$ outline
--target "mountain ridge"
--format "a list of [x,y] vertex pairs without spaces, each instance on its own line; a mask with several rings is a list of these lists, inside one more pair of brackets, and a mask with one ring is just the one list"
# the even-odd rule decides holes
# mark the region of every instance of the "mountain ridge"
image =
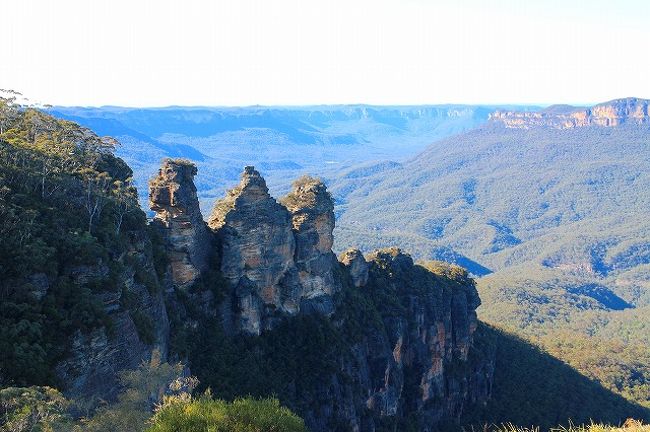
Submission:
[[591,126],[613,127],[628,123],[640,125],[650,123],[649,100],[631,97],[612,100],[597,104],[588,108],[576,107],[568,105],[553,105],[537,112],[503,111],[498,110],[489,116],[489,121],[502,124],[506,127],[524,129],[539,126],[545,126],[562,129]]

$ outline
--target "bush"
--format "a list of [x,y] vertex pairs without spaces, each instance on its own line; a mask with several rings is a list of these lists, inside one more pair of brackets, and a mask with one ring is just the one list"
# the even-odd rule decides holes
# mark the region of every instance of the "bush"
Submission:
[[231,403],[213,399],[207,393],[201,397],[194,400],[176,397],[167,398],[165,402],[152,419],[152,425],[147,432],[202,432],[206,431],[215,432],[307,432],[303,420],[288,409],[281,406],[277,399],[238,399]]

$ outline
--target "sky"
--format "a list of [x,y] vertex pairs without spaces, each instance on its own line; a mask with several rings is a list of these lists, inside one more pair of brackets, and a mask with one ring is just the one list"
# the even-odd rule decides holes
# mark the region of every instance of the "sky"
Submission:
[[481,104],[549,104],[558,103],[589,104],[627,96],[650,98],[650,0],[228,0],[0,0],[0,88],[17,90],[39,103],[88,106],[112,105],[135,106],[202,105],[206,106],[335,104],[340,103],[392,104],[429,104],[452,103]]

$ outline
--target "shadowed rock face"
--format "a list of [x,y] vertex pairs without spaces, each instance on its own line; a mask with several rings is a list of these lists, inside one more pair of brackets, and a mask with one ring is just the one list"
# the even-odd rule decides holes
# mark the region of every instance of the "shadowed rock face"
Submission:
[[150,207],[155,213],[153,223],[159,228],[166,243],[168,256],[170,263],[173,283],[180,288],[186,288],[192,285],[206,268],[211,246],[210,234],[201,215],[196,189],[193,179],[197,172],[196,166],[188,161],[167,159],[163,163],[157,176],[150,181],[149,198]]
[[347,251],[342,257],[353,281],[352,269],[356,266],[363,267],[365,283],[360,295],[376,306],[381,323],[369,324],[360,329],[349,346],[350,354],[340,353],[340,367],[347,379],[343,380],[337,375],[329,376],[323,373],[322,382],[313,393],[299,395],[308,401],[306,405],[318,407],[301,413],[312,431],[331,431],[331,424],[343,425],[338,430],[365,432],[385,430],[385,419],[390,418],[397,420],[411,417],[413,430],[428,432],[439,430],[442,422],[456,420],[474,404],[486,401],[490,395],[494,364],[494,356],[486,351],[485,356],[471,356],[472,340],[477,325],[475,310],[478,304],[478,296],[473,282],[464,270],[441,263],[415,264],[409,255],[396,248],[386,248],[367,254],[367,262],[358,250]]
[[[135,268],[129,264],[114,282],[118,289],[97,293],[106,313],[111,319],[112,327],[110,331],[103,326],[90,332],[78,330],[74,333],[67,355],[54,369],[59,381],[64,384],[64,391],[66,396],[93,404],[96,398],[111,400],[122,389],[118,379],[120,371],[137,368],[143,361],[148,361],[156,351],[162,360],[166,362],[169,342],[169,322],[162,291],[152,292],[142,283],[135,280]],[[154,267],[149,251],[150,243],[147,231],[130,231],[127,252],[133,262],[137,262],[141,269],[156,278]],[[96,280],[108,274],[108,268],[100,264],[92,265],[74,266],[68,270],[73,277],[72,282],[78,285],[88,280]],[[143,341],[132,314],[122,303],[124,293],[130,294],[136,310],[152,324],[152,333],[153,339],[150,344]]]
[[[190,312],[172,301],[176,292],[168,291],[168,303],[190,327],[198,327],[208,317],[219,316],[228,334],[246,333],[258,335],[265,330],[273,331],[282,317],[303,313],[333,314],[336,305],[342,308],[335,325],[354,330],[339,336],[342,343],[333,359],[334,369],[319,371],[323,378],[315,385],[297,380],[286,385],[301,392],[288,398],[313,431],[332,430],[332,424],[345,425],[342,430],[370,432],[381,430],[386,419],[417,418],[417,430],[430,432],[443,422],[457,420],[465,408],[489,398],[494,362],[490,354],[472,360],[473,336],[477,323],[475,309],[480,303],[474,284],[463,269],[437,262],[415,265],[410,256],[395,248],[379,250],[365,256],[355,248],[342,254],[339,263],[332,251],[334,222],[333,201],[323,182],[305,176],[294,183],[292,191],[279,202],[270,196],[265,181],[253,167],[245,167],[240,183],[216,203],[206,227],[201,219],[193,181],[196,170],[193,165],[179,161],[166,161],[151,185],[150,202],[166,240],[173,283],[182,288],[203,275],[218,274],[226,280],[225,295],[219,304],[203,301],[192,291],[193,303],[201,304],[200,312]],[[219,268],[207,268],[205,256],[219,257]],[[365,316],[362,327],[355,320],[356,315]]]
[[[472,342],[472,337],[477,325],[475,309],[480,302],[472,280],[467,277],[467,273],[460,274],[453,280],[439,277],[440,273],[424,265],[415,265],[410,257],[397,248],[377,250],[368,256],[371,282],[375,284],[379,278],[386,288],[376,287],[370,289],[388,289],[394,293],[405,309],[401,315],[383,317],[390,351],[383,347],[384,354],[369,352],[370,357],[377,356],[384,358],[386,367],[384,385],[371,394],[367,405],[385,415],[415,408],[421,419],[420,430],[433,430],[435,425],[443,419],[459,415],[471,400],[484,400],[488,398],[493,366],[490,362],[474,364],[472,372],[464,376],[456,376],[450,372],[454,364],[466,363]],[[405,391],[406,376],[410,376],[417,383],[418,391]]]

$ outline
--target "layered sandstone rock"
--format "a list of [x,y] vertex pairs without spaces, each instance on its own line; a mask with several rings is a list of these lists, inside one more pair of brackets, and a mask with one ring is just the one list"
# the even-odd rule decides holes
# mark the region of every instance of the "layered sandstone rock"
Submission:
[[[155,352],[164,362],[167,358],[169,339],[169,322],[162,291],[147,285],[135,275],[139,271],[150,276],[150,283],[158,283],[151,256],[151,243],[146,230],[129,232],[126,254],[130,258],[123,261],[124,271],[116,275],[109,285],[115,288],[95,293],[111,323],[111,328],[99,327],[89,332],[79,329],[74,333],[65,357],[55,367],[56,378],[65,385],[63,389],[66,396],[75,399],[87,401],[91,406],[97,399],[112,400],[120,390],[119,374],[123,371],[136,368],[144,361],[148,361]],[[89,282],[107,282],[109,276],[105,265],[100,262],[96,265],[73,266],[64,271],[72,276],[71,283],[82,286]]]
[[[454,279],[438,276],[425,266],[415,265],[410,257],[397,248],[378,250],[369,255],[370,277],[387,285],[378,288],[392,292],[404,311],[397,315],[385,314],[383,319],[390,351],[384,350],[384,385],[376,389],[369,397],[367,406],[385,415],[402,414],[410,407],[419,413],[420,430],[427,430],[445,418],[452,417],[468,406],[471,400],[486,400],[489,396],[489,384],[492,376],[493,364],[487,363],[474,365],[477,369],[472,374],[461,377],[454,376],[451,371],[456,365],[466,363],[477,323],[475,309],[480,303],[473,281],[464,273],[457,274]],[[407,374],[417,381],[418,391],[406,390],[404,382]],[[378,353],[369,352],[370,358],[377,357]]]
[[293,190],[280,201],[291,213],[292,223],[296,244],[295,257],[294,261],[298,271],[298,276],[302,287],[301,296],[304,301],[321,299],[325,302],[319,302],[323,312],[331,312],[328,300],[331,295],[338,291],[341,285],[334,272],[337,261],[332,249],[334,239],[333,232],[335,221],[333,200],[326,187],[319,179],[305,176],[293,182]]
[[292,229],[291,216],[286,208],[269,195],[265,181],[253,167],[245,167],[240,183],[237,187],[227,192],[226,197],[216,203],[208,223],[217,234],[220,245],[221,271],[234,290],[235,308],[238,312],[235,327],[250,333],[259,334],[261,330],[272,326],[274,312],[294,314],[299,311],[301,289],[294,261],[295,241]]
[[[322,384],[313,393],[301,394],[301,401],[307,400],[306,405],[319,408],[300,413],[312,431],[330,430],[330,424],[342,425],[340,430],[365,431],[383,430],[381,426],[390,423],[387,419],[392,418],[399,424],[400,419],[412,418],[414,430],[430,432],[439,429],[441,422],[454,422],[474,404],[484,402],[489,398],[494,367],[493,353],[473,357],[469,355],[477,322],[475,310],[479,303],[474,283],[461,268],[447,266],[441,263],[416,265],[410,257],[397,248],[387,248],[370,253],[366,263],[368,275],[361,297],[376,307],[380,322],[370,323],[351,336],[350,353],[342,352],[339,360],[340,368],[346,379],[341,379],[340,374],[322,375]],[[351,263],[362,263],[363,255],[358,251],[350,251],[343,254],[348,272],[353,270]],[[357,314],[362,315],[361,311],[352,312],[352,320]]]
[[[326,332],[343,332],[331,368],[320,371],[321,377],[315,385],[298,380],[286,383],[288,402],[296,404],[295,408],[313,431],[331,430],[331,424],[341,425],[342,430],[375,432],[391,422],[410,418],[417,423],[416,430],[430,432],[443,423],[458,420],[463,411],[489,397],[494,364],[493,355],[471,356],[474,332],[477,327],[476,308],[480,302],[473,282],[462,269],[440,263],[415,264],[411,257],[396,248],[383,249],[364,256],[358,249],[343,252],[339,263],[332,252],[334,222],[333,201],[322,181],[305,176],[294,183],[292,191],[279,202],[270,196],[265,181],[253,167],[246,167],[239,184],[216,203],[208,223],[213,240],[202,246],[219,257],[219,268],[195,269],[200,274],[216,273],[227,282],[222,302],[209,311],[202,306],[198,317],[185,310],[184,321],[197,328],[210,317],[219,316],[228,334],[242,332],[258,335],[265,330],[273,331],[281,318],[303,313],[331,314],[337,308],[332,327]],[[195,171],[173,162],[166,162],[157,181],[152,182],[152,202],[160,223],[166,222],[167,241],[181,241],[187,254],[173,255],[177,268],[188,262],[193,264],[191,249],[199,244],[194,230],[184,237],[175,225],[181,217],[193,227],[200,226],[192,179]],[[346,278],[361,290],[341,291]],[[313,316],[313,323],[324,322]],[[188,211],[196,217],[187,219]]]
[[256,334],[271,327],[280,314],[295,314],[301,311],[306,313],[315,312],[327,315],[333,312],[332,295],[339,290],[341,283],[334,273],[338,263],[332,251],[334,222],[333,201],[324,184],[316,179],[305,177],[295,182],[293,190],[279,203],[269,195],[265,181],[253,167],[245,167],[239,186],[227,192],[226,196],[216,203],[208,223],[209,227],[217,234],[219,254],[221,258],[221,271],[233,289],[234,329]]
[[551,127],[561,129],[591,126],[614,127],[626,124],[650,124],[649,100],[632,98],[619,99],[596,105],[590,108],[579,108],[566,105],[556,105],[536,112],[497,111],[490,115],[490,120],[495,123],[502,124],[507,128],[526,129],[539,126]]
[[155,213],[152,223],[159,227],[166,244],[167,253],[171,268],[171,274],[174,285],[182,289],[191,286],[200,276],[202,271],[206,269],[211,248],[210,234],[200,212],[197,194],[193,179],[197,172],[196,166],[188,161],[176,159],[166,159],[159,171],[158,175],[150,181],[149,198],[150,207]]

